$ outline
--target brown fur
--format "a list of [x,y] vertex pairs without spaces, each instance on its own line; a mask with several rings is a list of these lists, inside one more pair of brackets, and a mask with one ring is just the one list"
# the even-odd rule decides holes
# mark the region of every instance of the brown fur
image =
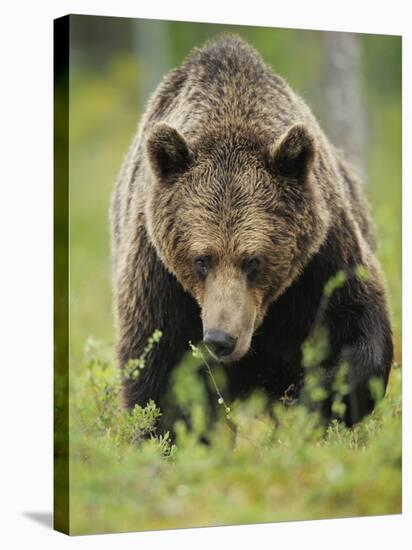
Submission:
[[[334,296],[326,315],[334,356],[330,358],[330,368],[346,353],[353,362],[353,394],[361,392],[349,409],[348,423],[358,419],[373,406],[364,389],[370,377],[376,375],[386,382],[392,358],[392,343],[382,280],[374,251],[375,243],[367,206],[358,182],[325,136],[308,107],[281,78],[273,74],[252,48],[236,37],[226,37],[193,52],[182,66],[167,75],[152,97],[118,179],[111,210],[114,288],[119,334],[119,356],[121,365],[141,355],[148,337],[157,327],[164,332],[138,382],[130,380],[124,385],[127,405],[145,404],[149,398],[161,400],[167,389],[169,374],[186,349],[188,340],[198,341],[207,329],[223,330],[236,338],[236,348],[224,361],[238,365],[226,367],[233,398],[259,386],[276,398],[283,393],[289,383],[299,384],[302,377],[300,346],[311,330],[326,281],[340,269],[349,270],[362,263],[371,274],[368,282],[353,280]],[[208,274],[201,276],[195,267],[200,257]],[[249,261],[257,257],[258,269],[249,274]],[[256,354],[248,354],[251,344]]]

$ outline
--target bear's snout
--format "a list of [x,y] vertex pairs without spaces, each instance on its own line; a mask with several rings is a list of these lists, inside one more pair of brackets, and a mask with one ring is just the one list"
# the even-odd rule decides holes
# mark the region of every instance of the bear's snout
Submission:
[[203,341],[206,346],[211,353],[218,359],[225,357],[229,355],[234,351],[236,344],[237,339],[226,332],[219,330],[207,330],[204,335]]
[[207,278],[201,304],[203,328],[203,341],[213,357],[223,363],[233,363],[242,358],[249,350],[255,322],[257,309],[250,292],[245,277],[237,272],[233,267],[232,271],[220,269]]

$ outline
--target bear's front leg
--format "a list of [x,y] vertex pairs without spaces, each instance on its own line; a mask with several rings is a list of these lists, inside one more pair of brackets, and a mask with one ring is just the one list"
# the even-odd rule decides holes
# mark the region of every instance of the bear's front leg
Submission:
[[[130,409],[136,404],[144,406],[152,399],[159,405],[165,395],[171,371],[180,361],[189,348],[189,340],[197,342],[202,335],[199,308],[191,296],[186,293],[173,275],[166,270],[148,241],[144,232],[130,251],[119,274],[118,291],[116,298],[119,335],[117,349],[123,381],[123,393],[125,404]],[[155,334],[154,342],[149,343]]]
[[349,368],[347,377],[347,381],[349,392],[343,399],[345,406],[344,420],[347,425],[351,426],[359,421],[374,409],[376,396],[375,396],[371,385],[374,380],[380,381],[382,391],[385,392],[393,356],[393,348],[390,333],[383,334],[378,330],[379,334],[370,334],[342,351],[341,363],[345,362]]
[[338,292],[327,315],[327,322],[332,360],[326,374],[328,388],[330,395],[326,409],[329,415],[333,417],[331,407],[334,396],[338,390],[332,390],[340,367],[345,364],[347,368],[345,379],[347,391],[343,399],[345,406],[344,421],[348,426],[352,426],[372,411],[375,405],[375,397],[370,387],[373,380],[379,380],[385,392],[393,357],[393,346],[391,329],[386,307],[381,293],[370,287],[354,282],[345,289]]

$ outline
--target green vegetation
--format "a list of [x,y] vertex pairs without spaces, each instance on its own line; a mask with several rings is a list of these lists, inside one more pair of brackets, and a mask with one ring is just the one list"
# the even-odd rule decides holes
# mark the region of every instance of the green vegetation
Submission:
[[[71,417],[71,529],[75,534],[197,526],[401,513],[401,371],[398,366],[393,371],[388,393],[371,416],[351,430],[336,421],[326,429],[321,427],[316,413],[311,413],[302,405],[287,406],[287,399],[274,406],[274,419],[265,412],[263,396],[257,394],[245,402],[228,405],[216,394],[215,408],[220,417],[212,432],[207,427],[202,383],[195,375],[199,362],[188,356],[175,382],[180,392],[179,399],[191,416],[191,431],[181,420],[176,423],[176,441],[172,443],[169,434],[156,432],[155,423],[161,413],[153,402],[143,409],[137,406],[128,413],[119,405],[120,377],[106,348],[89,340],[81,373],[74,376],[70,394],[75,397]],[[202,441],[206,432],[211,443],[205,445]],[[181,373],[187,385],[179,385]]]
[[[154,403],[129,413],[122,408],[120,400],[120,379],[114,356],[115,331],[112,319],[112,310],[108,213],[110,194],[123,157],[135,131],[149,89],[160,79],[165,69],[180,63],[191,47],[226,28],[216,25],[168,23],[169,56],[156,66],[144,50],[140,57],[130,48],[108,48],[113,37],[105,31],[105,57],[95,62],[91,52],[87,64],[77,51],[86,50],[74,28],[72,35],[78,37],[72,45],[70,92],[70,478],[71,532],[76,533],[111,532],[118,531],[397,513],[401,512],[401,368],[394,368],[386,397],[375,412],[352,431],[335,422],[326,431],[318,426],[316,414],[308,412],[303,405],[287,406],[287,398],[275,407],[276,422],[265,412],[263,396],[255,395],[246,403],[226,403],[220,373],[212,372],[223,395],[216,395],[217,424],[209,435],[210,445],[202,444],[207,418],[202,386],[196,382],[197,359],[190,354],[175,376],[175,398],[187,406],[193,423],[191,432],[181,423],[176,426],[176,441],[170,442],[168,434],[155,430],[155,420],[161,413]],[[366,106],[368,125],[368,193],[378,231],[379,253],[387,280],[393,314],[396,360],[401,363],[401,176],[400,38],[362,35],[361,39],[364,53]],[[286,30],[234,28],[260,50],[265,59],[303,95],[323,122],[327,118],[322,111],[322,33]],[[130,369],[144,368],[144,357]],[[155,345],[161,336],[157,334],[149,345]],[[157,24],[151,21],[148,36]]]

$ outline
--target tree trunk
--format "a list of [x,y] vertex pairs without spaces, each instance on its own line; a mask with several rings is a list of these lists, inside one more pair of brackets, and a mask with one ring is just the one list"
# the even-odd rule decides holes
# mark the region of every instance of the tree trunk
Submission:
[[133,30],[134,48],[139,65],[139,106],[141,111],[143,111],[149,96],[155,89],[164,75],[170,68],[170,48],[169,25],[166,21],[146,20],[136,20],[133,21]]
[[366,160],[366,116],[363,92],[362,57],[361,44],[358,36],[350,33],[328,32],[324,33],[325,63],[326,117],[328,134],[335,146],[342,150],[346,159],[351,163],[363,181],[365,181],[367,164]]

